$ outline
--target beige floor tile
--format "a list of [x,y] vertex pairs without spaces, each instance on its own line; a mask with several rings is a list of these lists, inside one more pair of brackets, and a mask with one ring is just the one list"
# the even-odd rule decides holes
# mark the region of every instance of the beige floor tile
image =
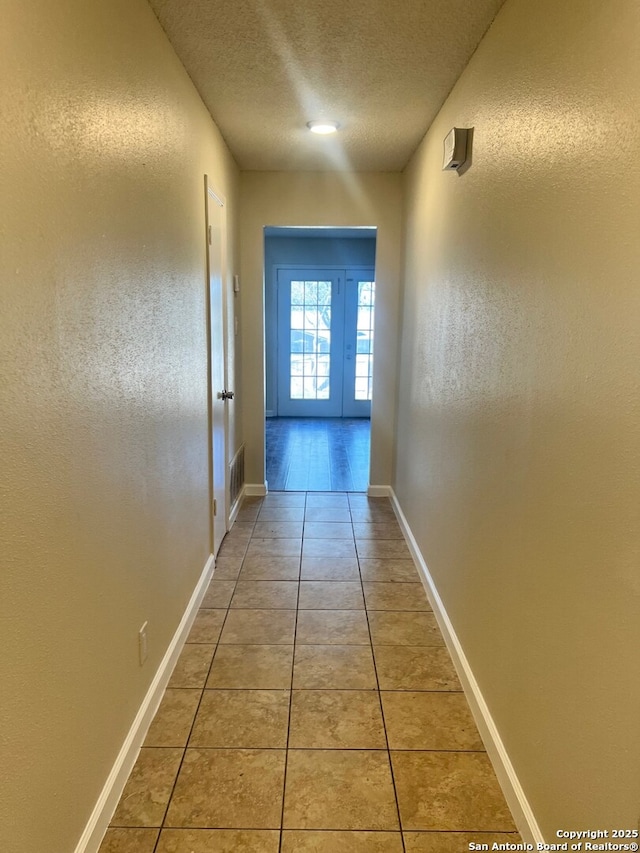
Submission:
[[255,525],[254,538],[274,539],[294,539],[302,537],[303,529],[303,521],[268,521],[260,519]]
[[428,601],[422,583],[394,583],[364,582],[363,586],[367,609],[372,610],[409,611],[430,611],[431,607]]
[[306,492],[272,492],[263,499],[262,508],[285,507],[305,507],[306,501]]
[[291,686],[291,671],[293,655],[293,646],[277,645],[219,645],[206,686],[210,689],[287,689]]
[[304,537],[308,539],[321,539],[325,538],[353,540],[353,528],[350,522],[346,523],[338,522],[317,522],[305,521],[304,528]]
[[480,737],[464,694],[460,693],[432,692],[383,692],[381,693],[385,722],[390,749],[401,750],[484,750],[484,746]]
[[162,831],[156,853],[278,853],[280,832],[276,830],[220,830],[196,829],[188,830],[166,829]]
[[239,511],[236,520],[245,522],[246,521],[254,521],[257,519],[260,508],[259,506],[251,506],[247,507],[242,507]]
[[155,846],[159,831],[158,829],[122,828],[109,828],[106,833],[98,852],[99,853],[154,853]]
[[300,581],[300,587],[299,610],[345,610],[364,609],[364,601],[361,583],[342,581],[338,582],[330,581]]
[[223,609],[214,610],[210,609],[200,609],[196,615],[193,625],[186,643],[205,643],[216,644],[219,638],[227,611]]
[[285,830],[283,834],[282,853],[403,853],[402,838],[399,832],[336,831],[290,830]]
[[246,557],[250,557],[291,556],[300,557],[302,546],[302,540],[298,538],[290,539],[256,539],[251,540],[247,550]]
[[352,689],[359,690],[375,689],[377,684],[371,649],[364,646],[334,645],[297,645],[295,655],[293,685],[294,689]]
[[244,555],[242,551],[225,553],[225,550],[221,548],[218,553],[215,560],[215,571],[214,578],[218,579],[217,574],[219,567],[226,566],[236,566],[241,565]]
[[241,580],[279,580],[298,581],[300,573],[300,556],[290,556],[270,557],[264,556],[254,556],[245,558],[240,575]]
[[229,611],[219,642],[224,645],[292,645],[294,641],[296,622],[296,610],[283,610],[235,609]]
[[410,559],[411,555],[404,540],[366,539],[356,539],[356,545],[359,558],[369,559],[392,558]]
[[216,562],[215,572],[214,576],[216,580],[236,580],[241,572],[243,557],[237,557],[230,560],[220,560]]
[[396,521],[385,521],[387,522],[365,523],[353,523],[354,534],[357,539],[375,539],[396,540],[404,538],[399,525]]
[[189,747],[224,748],[286,748],[290,692],[285,690],[205,690],[202,698],[189,743]]
[[111,822],[112,827],[160,827],[162,823],[183,753],[183,749],[163,748],[145,748],[141,750],[125,787]]
[[218,552],[218,558],[223,559],[241,558],[246,551],[249,540],[243,538],[233,539],[229,538],[224,540]]
[[297,605],[298,591],[298,581],[251,581],[239,580],[230,605],[231,609],[295,609]]
[[349,508],[349,502],[346,493],[314,493],[307,493],[306,508]]
[[299,610],[296,631],[296,643],[307,645],[370,645],[370,639],[366,613],[362,610]]
[[230,542],[242,540],[247,541],[251,538],[254,527],[254,521],[238,521],[236,520],[231,530],[226,535],[223,542]]
[[395,752],[391,754],[403,830],[509,831],[516,829],[488,758],[485,753],[445,752]]
[[385,559],[377,558],[360,560],[360,568],[363,581],[376,582],[419,582],[420,579],[413,560],[409,559],[389,558]]
[[302,690],[293,692],[291,713],[289,747],[308,749],[386,749],[386,739],[377,691]]
[[308,507],[305,512],[305,522],[326,522],[351,523],[351,516],[349,508],[343,505],[336,507]]
[[216,565],[221,564],[228,564],[241,562],[245,555],[249,543],[252,539],[243,537],[223,542],[216,557]]
[[349,581],[360,581],[357,557],[345,558],[319,557],[302,557],[301,579],[306,580]]
[[276,829],[280,827],[286,750],[198,749],[187,749],[169,807],[165,825],[172,828],[185,827]]
[[261,522],[270,522],[274,521],[283,522],[300,522],[304,520],[305,514],[304,506],[288,507],[276,507],[266,506],[261,509],[258,519]]
[[206,680],[216,646],[211,644],[187,644],[183,648],[170,679],[168,686],[172,688],[202,688]]
[[452,833],[432,831],[433,832],[405,832],[404,837],[406,853],[468,853],[471,844],[487,843],[490,850],[493,844],[517,844],[522,842],[518,833],[484,833],[480,836],[476,833]]
[[374,650],[378,677],[381,690],[400,690],[419,691],[430,690],[461,691],[461,686],[447,650],[443,647],[385,646],[375,645]]
[[387,753],[380,751],[338,750],[290,750],[288,756],[284,816],[284,829],[344,829],[393,830],[399,828],[393,787]]
[[233,594],[236,582],[232,580],[217,580],[215,579],[211,581],[201,604],[201,609],[224,609],[228,607]]
[[144,743],[145,747],[182,747],[186,746],[189,735],[201,696],[201,689],[167,689],[149,729]]
[[344,539],[334,540],[312,539],[304,539],[302,552],[303,558],[312,557],[356,558],[356,554],[355,545],[353,540]]
[[396,520],[395,513],[390,505],[380,506],[351,506],[351,516],[354,524],[361,523],[384,523],[391,522]]
[[372,641],[374,645],[405,645],[444,646],[444,641],[433,612],[369,610],[368,615]]

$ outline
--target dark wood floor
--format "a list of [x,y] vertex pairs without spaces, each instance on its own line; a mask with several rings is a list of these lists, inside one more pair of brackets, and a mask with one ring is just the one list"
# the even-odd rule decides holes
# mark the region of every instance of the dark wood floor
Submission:
[[269,491],[366,491],[369,477],[370,441],[370,419],[322,418],[267,418],[266,423],[266,473]]

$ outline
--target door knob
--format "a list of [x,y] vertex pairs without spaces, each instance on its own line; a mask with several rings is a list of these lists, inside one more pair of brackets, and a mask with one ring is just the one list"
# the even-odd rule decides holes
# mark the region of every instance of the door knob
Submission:
[[232,391],[223,390],[222,392],[218,392],[217,397],[218,399],[223,400],[232,400],[234,396],[234,392]]

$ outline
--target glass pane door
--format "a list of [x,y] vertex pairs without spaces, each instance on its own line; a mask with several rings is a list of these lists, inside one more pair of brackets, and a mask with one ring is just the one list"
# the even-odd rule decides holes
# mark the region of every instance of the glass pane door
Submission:
[[332,281],[291,280],[290,285],[290,317],[289,321],[290,339],[290,399],[295,400],[325,400],[330,398],[331,309],[332,291]]
[[363,417],[370,416],[372,389],[374,333],[375,283],[372,270],[361,270],[348,274],[346,285],[345,306],[345,341],[343,407],[343,417]]
[[287,271],[279,270],[278,275],[278,414],[282,416],[321,417],[340,416],[342,388],[343,300],[340,288],[340,276],[326,271],[298,270]]
[[375,281],[357,281],[357,290],[356,294],[357,302],[356,347],[355,400],[362,400],[371,401],[372,391],[373,345],[373,326],[375,299]]

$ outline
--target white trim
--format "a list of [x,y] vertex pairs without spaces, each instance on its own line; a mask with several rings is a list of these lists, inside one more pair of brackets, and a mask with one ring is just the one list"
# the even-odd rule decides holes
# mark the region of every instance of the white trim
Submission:
[[391,497],[393,493],[391,486],[385,485],[369,485],[367,489],[367,495],[370,497]]
[[546,843],[497,728],[440,596],[396,495],[390,488],[391,502],[424,585],[435,616],[461,681],[467,699],[506,800],[524,843]]
[[125,739],[87,824],[75,849],[75,853],[97,853],[126,783],[137,758],[144,739],[157,710],[171,675],[190,630],[214,570],[214,556],[210,555],[177,629],[162,660]]
[[247,496],[266,496],[268,492],[267,484],[266,482],[261,484],[245,484],[244,489],[244,494]]
[[223,208],[225,205],[225,201],[223,195],[219,194],[214,191],[209,183],[208,175],[205,175],[205,179],[207,182],[207,192],[210,197],[217,203],[219,207]]

